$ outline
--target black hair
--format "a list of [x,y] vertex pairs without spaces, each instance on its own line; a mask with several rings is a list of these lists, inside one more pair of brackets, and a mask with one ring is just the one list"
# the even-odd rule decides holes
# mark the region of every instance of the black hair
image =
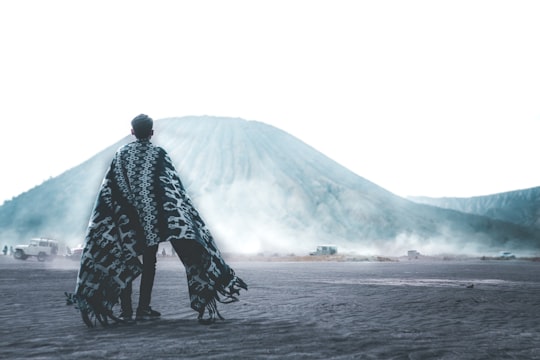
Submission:
[[152,134],[153,124],[153,120],[149,116],[144,114],[140,114],[131,121],[131,125],[134,131],[135,135],[137,139],[144,139],[149,138]]

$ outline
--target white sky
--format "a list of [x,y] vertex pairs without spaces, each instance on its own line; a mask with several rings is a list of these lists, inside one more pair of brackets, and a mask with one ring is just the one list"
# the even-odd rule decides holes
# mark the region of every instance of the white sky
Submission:
[[1,172],[0,201],[7,200],[80,163],[129,133],[129,121],[138,113],[147,113],[155,119],[174,116],[205,115],[236,117],[264,122],[285,130],[358,174],[399,195],[454,196],[466,197],[540,186],[539,147],[540,107],[540,1],[433,1],[338,1],[276,1],[105,1],[5,0],[0,2],[0,108],[2,112]]

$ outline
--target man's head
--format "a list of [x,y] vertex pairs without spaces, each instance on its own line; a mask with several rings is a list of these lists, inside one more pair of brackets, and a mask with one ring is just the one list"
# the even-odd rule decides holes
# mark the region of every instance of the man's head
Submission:
[[132,129],[131,133],[136,136],[137,139],[145,139],[150,138],[153,134],[153,120],[148,116],[144,114],[140,114],[134,118],[131,122]]

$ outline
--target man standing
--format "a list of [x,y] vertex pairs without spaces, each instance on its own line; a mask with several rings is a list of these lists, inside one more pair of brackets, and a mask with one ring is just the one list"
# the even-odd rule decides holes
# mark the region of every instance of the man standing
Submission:
[[[75,293],[67,294],[68,302],[75,303],[87,325],[94,326],[96,320],[106,326],[109,318],[120,321],[111,311],[120,298],[121,309],[120,320],[128,321],[132,319],[131,293],[133,280],[142,273],[136,320],[159,319],[160,313],[152,309],[150,305],[156,266],[156,258],[159,242],[169,241],[186,268],[191,305],[199,314],[198,319],[203,322],[214,321],[216,317],[222,318],[217,309],[216,301],[228,303],[236,300],[240,289],[248,289],[246,285],[224,261],[210,232],[188,196],[166,151],[150,142],[153,132],[153,120],[146,115],[142,114],[132,120],[132,134],[136,136],[136,141],[123,146],[116,153],[102,183],[87,231]],[[138,258],[141,254],[143,258],[142,265]],[[205,311],[210,317],[204,320]]]
[[[152,194],[153,189],[159,181],[158,174],[153,164],[156,154],[160,149],[151,144],[150,140],[153,134],[153,120],[146,115],[142,114],[133,119],[131,123],[132,127],[131,133],[138,140],[119,149],[115,157],[118,163],[119,176],[123,178],[121,190],[127,198],[131,198],[132,205],[136,208],[139,220],[145,232],[139,236],[145,236],[140,241],[145,243],[143,254],[143,267],[140,284],[139,300],[136,315],[136,320],[149,320],[158,318],[162,315],[151,308],[150,304],[155,275],[158,246],[160,241],[159,234],[159,229],[155,228],[154,223],[155,216],[152,214],[156,211]],[[128,322],[132,320],[133,311],[131,298],[132,292],[132,285],[130,281],[120,294],[121,310],[120,318]]]

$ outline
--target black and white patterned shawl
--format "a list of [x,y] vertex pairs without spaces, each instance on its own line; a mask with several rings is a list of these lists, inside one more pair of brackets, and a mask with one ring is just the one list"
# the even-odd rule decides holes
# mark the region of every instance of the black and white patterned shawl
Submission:
[[138,140],[124,146],[118,150],[103,180],[92,214],[86,235],[76,287],[74,294],[67,294],[69,304],[75,304],[87,325],[92,326],[98,321],[106,325],[109,318],[118,320],[113,314],[113,306],[118,303],[120,291],[141,274],[142,266],[138,256],[142,254],[145,247],[169,240],[184,251],[178,253],[186,269],[191,306],[198,314],[201,321],[207,310],[211,321],[220,316],[215,301],[227,303],[237,300],[240,288],[247,290],[247,286],[224,261],[210,232],[189,198],[167,153],[147,140]]

